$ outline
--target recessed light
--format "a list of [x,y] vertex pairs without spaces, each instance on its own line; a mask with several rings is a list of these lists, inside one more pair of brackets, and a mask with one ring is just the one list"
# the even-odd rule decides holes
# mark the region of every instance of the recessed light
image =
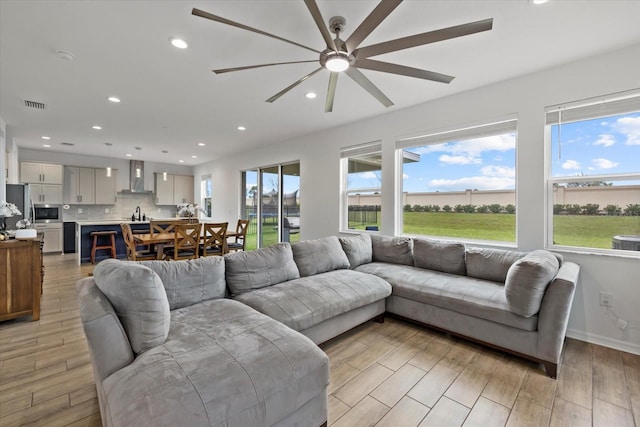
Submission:
[[102,127],[98,125],[94,125],[93,124],[92,129],[97,130],[102,130]]
[[71,53],[67,51],[61,50],[57,50],[56,53],[57,54],[59,58],[69,61],[71,61],[74,59],[74,55]]
[[188,45],[186,41],[182,39],[174,37],[173,37],[171,38],[170,39],[170,43],[175,47],[180,49],[184,49],[188,47]]
[[206,144],[202,142],[198,143],[198,146],[205,146]]
[[197,156],[195,155],[190,156],[194,159],[197,159]]
[[52,139],[48,136],[41,136],[41,139],[45,140],[49,140]]
[[118,97],[112,96],[110,96],[107,98],[110,102],[117,103],[121,102],[121,101]]
[[43,147],[48,148],[52,147],[51,146],[50,144],[43,144]]
[[237,130],[241,131],[245,131],[246,129],[246,127],[244,126],[239,126],[238,125]]
[[309,92],[305,94],[306,98],[311,99],[312,99],[316,98],[317,94],[313,92]]
[[184,160],[179,160],[179,163],[184,163]]
[[535,5],[538,5],[543,4],[549,1],[547,0],[531,0],[531,3]]
[[124,156],[128,157],[132,157],[132,154],[128,153]]

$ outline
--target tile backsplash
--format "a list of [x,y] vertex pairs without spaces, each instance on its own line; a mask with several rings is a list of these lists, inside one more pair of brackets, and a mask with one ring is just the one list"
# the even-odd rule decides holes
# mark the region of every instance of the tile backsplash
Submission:
[[130,219],[139,205],[141,211],[141,215],[145,214],[147,218],[171,218],[176,216],[177,210],[176,206],[172,205],[167,205],[159,206],[155,204],[155,194],[151,193],[118,193],[116,205],[69,205],[69,209],[63,209],[63,221],[90,220],[113,220]]

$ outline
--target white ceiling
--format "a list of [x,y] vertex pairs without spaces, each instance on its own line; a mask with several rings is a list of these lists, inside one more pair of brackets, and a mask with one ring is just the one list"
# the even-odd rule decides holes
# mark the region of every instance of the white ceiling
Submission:
[[[284,141],[299,136],[427,101],[640,42],[640,1],[554,0],[536,7],[529,0],[467,1],[408,0],[402,4],[363,42],[362,46],[409,35],[493,17],[493,30],[377,57],[382,60],[456,76],[451,85],[362,70],[396,105],[387,109],[345,75],[339,78],[333,113],[323,112],[329,71],[321,71],[272,104],[263,101],[319,66],[313,63],[280,66],[216,75],[210,69],[275,62],[315,59],[314,53],[283,42],[190,15],[193,6],[323,51],[323,40],[302,0],[261,1],[116,1],[0,0],[0,114],[19,147],[39,149],[48,142],[55,151],[122,158],[133,152],[139,160],[195,165],[261,145]],[[376,5],[378,1],[352,0],[317,0],[325,21],[338,14],[348,19],[344,40]],[[185,37],[191,47],[181,51],[168,44],[171,36]],[[46,103],[45,111],[25,108],[24,99]],[[76,57],[71,61],[61,59],[55,51],[66,50]],[[303,97],[308,90],[319,93],[314,101]],[[114,105],[105,99],[114,94],[123,100]],[[248,127],[243,133],[236,129],[238,124]],[[92,130],[91,125],[102,125],[102,131]],[[62,146],[61,142],[75,143],[73,147]],[[105,141],[114,144],[107,152]],[[43,134],[52,138],[43,142]]]

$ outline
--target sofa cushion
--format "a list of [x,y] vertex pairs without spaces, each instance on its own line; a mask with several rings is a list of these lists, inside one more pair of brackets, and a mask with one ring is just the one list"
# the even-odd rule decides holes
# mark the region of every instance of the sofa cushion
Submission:
[[502,284],[473,278],[413,267],[374,262],[360,266],[355,270],[379,276],[392,284],[394,297],[399,297],[487,320],[527,331],[533,331],[537,329],[538,316],[533,316],[528,318],[517,315],[509,309]]
[[311,276],[333,270],[349,268],[349,261],[336,235],[323,238],[297,242],[292,245],[293,257],[299,271],[301,277]]
[[517,261],[509,268],[506,279],[505,288],[506,300],[511,311],[522,316],[528,317],[532,316],[538,312],[547,287],[559,270],[559,259],[552,253],[545,250],[536,250]]
[[301,277],[293,257],[292,249],[289,243],[284,242],[253,251],[247,251],[237,252],[225,255],[225,267],[226,283],[232,295],[238,295],[250,291]]
[[223,257],[203,257],[193,260],[185,260],[172,262],[160,261],[139,261],[139,264],[146,266],[156,272],[162,281],[168,298],[170,310],[172,310],[194,304],[205,300],[223,298],[226,290],[225,275],[225,263]]
[[523,252],[486,248],[477,248],[471,247],[466,249],[466,271],[468,276],[502,283],[506,281],[507,272],[513,263],[527,254]]
[[274,286],[239,295],[235,299],[242,302],[298,331],[302,331],[319,323],[355,309],[383,299],[391,294],[391,286],[385,281],[378,277],[351,270],[337,270],[278,284]]
[[163,343],[168,336],[170,323],[170,311],[167,296],[160,277],[152,270],[140,264],[112,259],[108,259],[99,263],[94,270],[94,279],[99,289],[109,300],[116,311],[121,323],[125,329],[133,350],[137,355]]
[[372,243],[372,261],[385,262],[396,264],[409,265],[413,265],[413,242],[411,238],[405,237],[392,237],[374,234],[370,236]]
[[239,302],[227,299],[216,299],[172,311],[171,331],[165,343],[136,358],[133,363],[105,379],[102,385],[109,402],[107,410],[115,426],[223,426],[234,427],[275,425],[319,395],[325,394],[329,379],[329,362],[324,352],[304,336]]
[[372,260],[372,247],[371,236],[368,234],[360,234],[353,236],[347,236],[339,237],[340,243],[349,261],[351,270],[362,264],[370,263]]
[[451,242],[422,238],[416,238],[414,241],[414,247],[413,251],[414,259],[414,266],[436,271],[440,271],[452,274],[465,275],[466,270],[465,265],[465,247],[463,243]]

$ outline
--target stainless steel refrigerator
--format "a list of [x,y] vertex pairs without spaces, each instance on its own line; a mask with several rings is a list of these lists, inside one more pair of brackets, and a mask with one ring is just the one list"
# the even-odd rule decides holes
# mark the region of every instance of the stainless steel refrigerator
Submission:
[[6,184],[6,201],[15,204],[22,214],[6,218],[7,230],[14,230],[17,228],[16,223],[22,219],[26,218],[33,223],[32,212],[32,204],[29,184]]

